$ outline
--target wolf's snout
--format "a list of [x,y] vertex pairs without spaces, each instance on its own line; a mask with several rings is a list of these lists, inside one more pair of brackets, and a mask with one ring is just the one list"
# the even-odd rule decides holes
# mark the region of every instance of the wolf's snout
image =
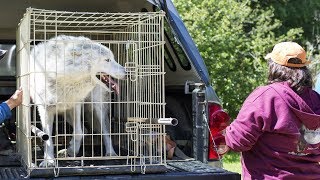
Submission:
[[126,79],[127,73],[126,73],[124,68],[120,70],[122,71],[119,73],[119,79]]
[[127,79],[127,74],[124,67],[120,65],[119,65],[115,72],[114,73],[114,78],[120,79],[123,80]]

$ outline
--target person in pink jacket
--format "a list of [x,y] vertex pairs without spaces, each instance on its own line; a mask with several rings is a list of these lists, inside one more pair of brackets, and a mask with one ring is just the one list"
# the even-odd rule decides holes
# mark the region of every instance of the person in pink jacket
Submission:
[[275,45],[271,53],[266,56],[269,68],[268,85],[256,88],[246,99],[236,119],[226,128],[226,143],[229,148],[233,150],[241,153],[242,175],[244,180],[251,179],[284,179],[295,180],[320,179],[320,97],[318,93],[312,90],[312,78],[310,72],[306,66],[310,63],[306,58],[306,52],[300,45],[294,42],[282,42]]

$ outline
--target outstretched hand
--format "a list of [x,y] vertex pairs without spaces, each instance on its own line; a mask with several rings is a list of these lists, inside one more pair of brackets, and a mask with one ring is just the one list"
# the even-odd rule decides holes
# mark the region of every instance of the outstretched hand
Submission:
[[15,91],[15,92],[6,102],[10,109],[11,110],[16,107],[20,105],[22,102],[23,91],[21,87],[19,89]]

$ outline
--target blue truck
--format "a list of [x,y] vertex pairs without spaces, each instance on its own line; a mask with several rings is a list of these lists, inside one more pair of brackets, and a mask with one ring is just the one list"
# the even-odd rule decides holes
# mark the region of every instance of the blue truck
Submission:
[[[165,11],[164,33],[165,39],[164,51],[165,87],[166,117],[171,117],[179,120],[178,126],[166,127],[166,133],[170,135],[171,140],[175,142],[177,147],[173,155],[172,160],[167,161],[167,170],[161,173],[131,174],[118,174],[95,176],[93,170],[93,175],[87,176],[78,176],[84,174],[77,174],[67,177],[73,179],[78,178],[83,179],[88,178],[141,179],[190,179],[194,178],[213,179],[240,179],[240,175],[223,169],[222,154],[225,153],[225,144],[223,135],[221,132],[227,125],[230,120],[229,116],[223,109],[218,97],[210,83],[210,77],[206,66],[194,42],[189,34],[172,1],[168,0],[95,0],[88,1],[82,0],[60,0],[50,1],[28,0],[11,0],[0,5],[0,49],[4,49],[8,50],[6,56],[0,63],[0,93],[1,101],[5,100],[16,90],[16,31],[17,25],[28,7],[43,9],[52,9],[62,11],[87,12],[127,12],[125,13]],[[10,155],[0,157],[0,179],[18,179],[28,175],[28,174],[19,162],[17,156],[8,154]],[[7,137],[11,138],[11,147],[15,137],[15,116],[0,129],[5,143]]]

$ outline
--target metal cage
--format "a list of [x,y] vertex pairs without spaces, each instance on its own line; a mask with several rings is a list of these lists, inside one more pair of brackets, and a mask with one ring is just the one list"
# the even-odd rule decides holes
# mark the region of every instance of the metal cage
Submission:
[[[56,176],[73,174],[106,174],[157,171],[164,171],[166,163],[165,138],[165,126],[159,120],[165,117],[164,74],[164,51],[163,12],[115,13],[69,12],[28,8],[17,29],[17,85],[22,87],[24,91],[23,103],[17,110],[17,148],[22,157],[22,161],[31,176],[54,174]],[[59,71],[61,64],[77,64],[77,59],[73,57],[73,62],[67,62],[67,56],[58,53],[58,48],[67,47],[66,43],[76,46],[87,41],[91,41],[85,45],[92,46],[93,53],[95,43],[105,46],[111,50],[117,63],[124,67],[127,79],[113,81],[118,85],[119,93],[107,92],[98,85],[82,99],[75,101],[66,101],[66,88],[68,68]],[[51,133],[41,126],[41,117],[38,111],[39,107],[52,113],[54,118]],[[80,137],[81,141],[79,152],[74,154],[60,153],[75,144],[74,140]],[[54,165],[48,165],[44,154],[49,150],[47,146],[53,146],[54,158]],[[107,132],[103,132],[102,127],[97,133],[94,129],[96,119],[105,122]],[[104,146],[104,138],[109,138],[116,154],[106,154],[108,146]],[[77,122],[76,117],[80,117],[82,133],[77,134],[75,125],[69,124]],[[75,39],[63,39],[55,38],[63,35],[73,37],[86,37],[85,41],[79,41]],[[73,84],[78,90],[85,89],[81,84]],[[43,96],[39,96],[42,83],[44,88]],[[49,63],[49,56],[54,59],[56,64]],[[36,68],[40,62],[44,68],[41,70]],[[98,107],[98,113],[94,114],[93,107]],[[74,106],[81,107],[79,112],[75,110]],[[44,45],[41,49],[34,49],[41,44]],[[46,143],[48,139],[52,140],[53,144]],[[65,55],[69,49],[61,50]],[[53,52],[48,48],[57,48]],[[101,78],[98,73],[94,78]],[[50,100],[50,93],[55,97]],[[64,95],[64,99],[57,98]],[[51,41],[55,44],[48,45]],[[40,164],[45,161],[45,166]],[[97,83],[90,79],[91,83]],[[42,98],[42,102],[36,100]],[[80,49],[78,53],[83,53]],[[100,121],[100,126],[104,124]],[[74,78],[69,80],[73,82]]]

